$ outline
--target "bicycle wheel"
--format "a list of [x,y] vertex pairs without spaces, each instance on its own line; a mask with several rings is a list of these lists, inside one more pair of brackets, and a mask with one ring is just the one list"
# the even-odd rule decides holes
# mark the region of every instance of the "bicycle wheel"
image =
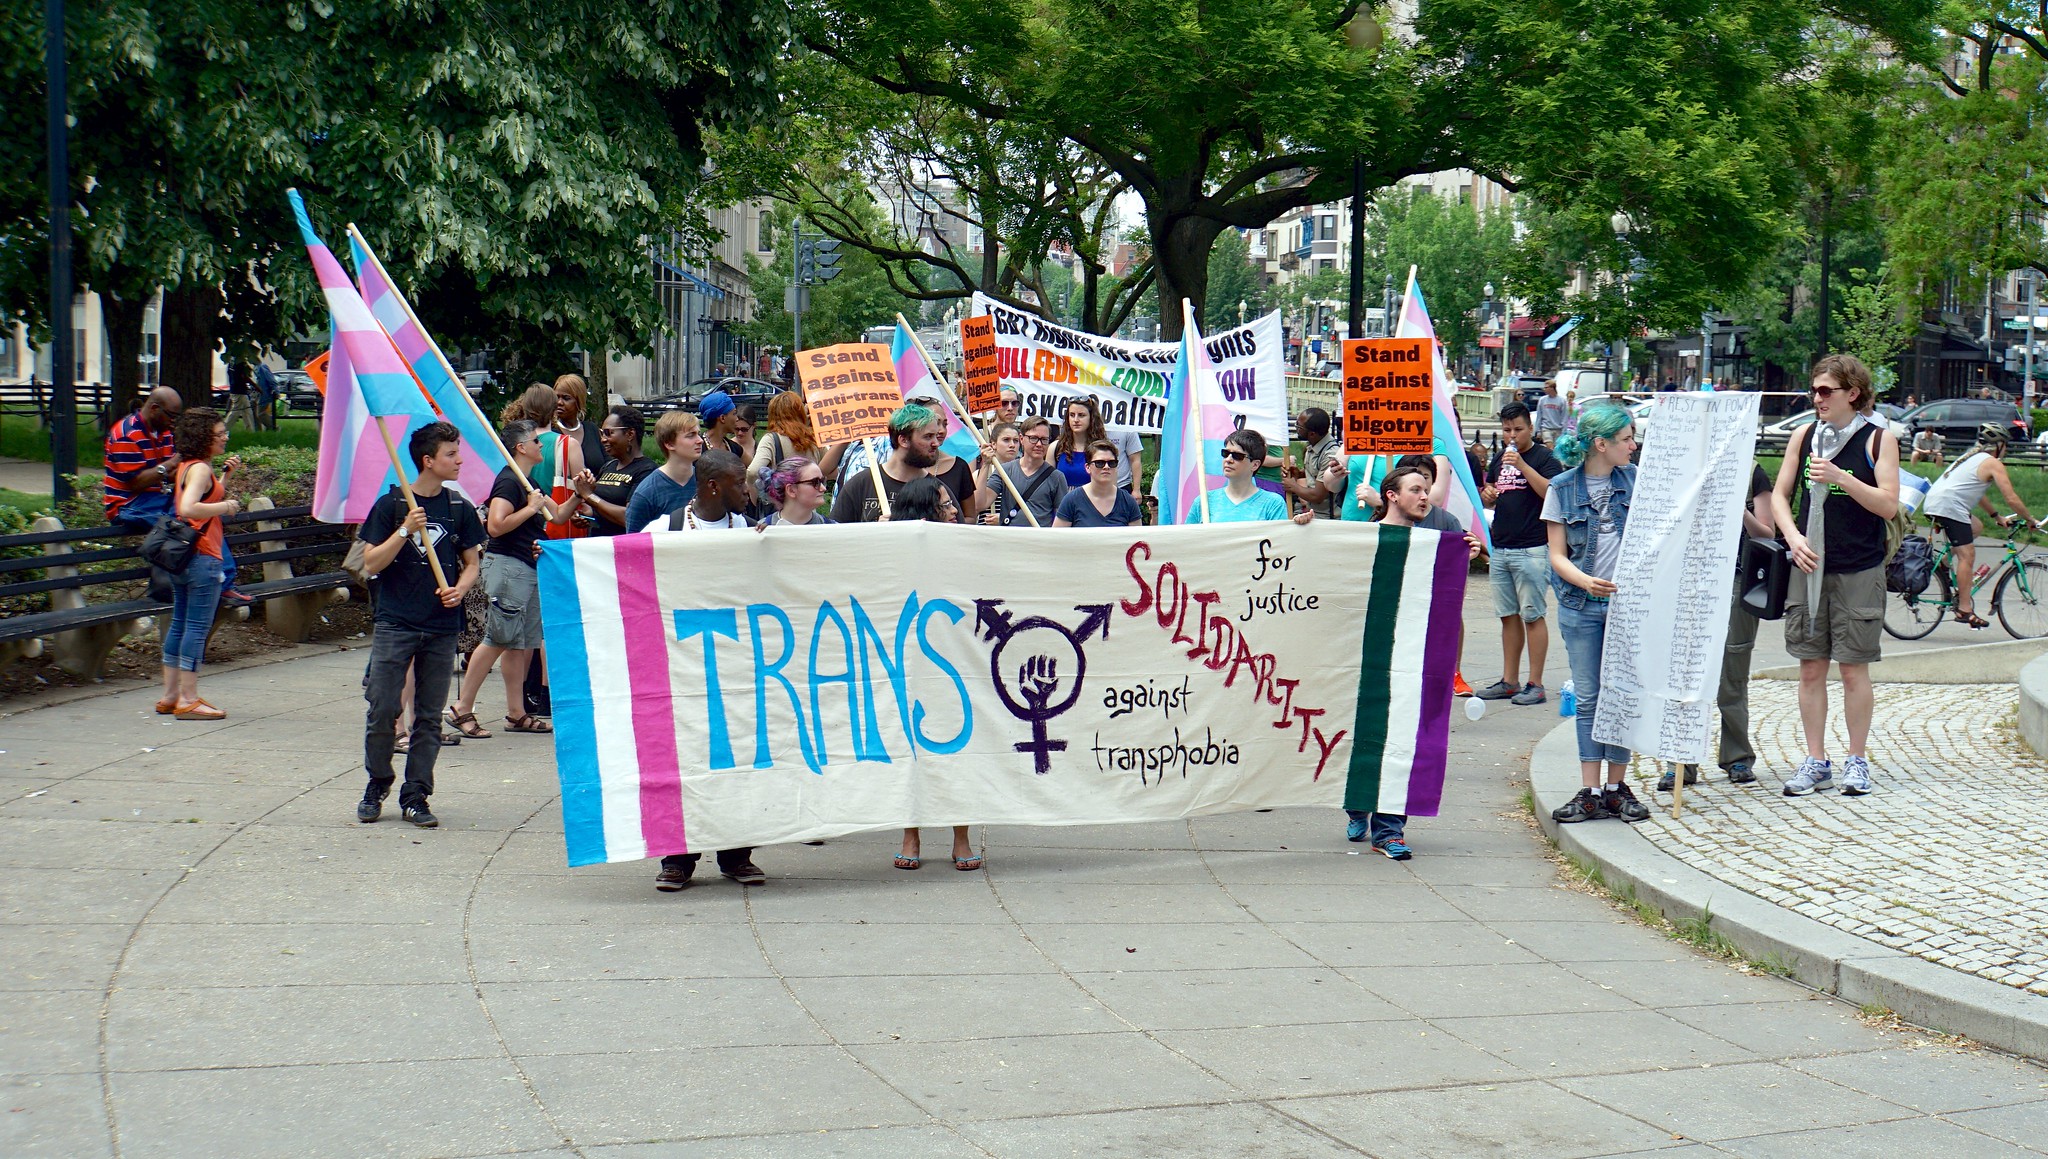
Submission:
[[1995,614],[2006,631],[2015,638],[2028,639],[2048,636],[2048,563],[2035,559],[2023,559],[2010,566],[2001,576],[1993,592],[1992,605]]
[[[1883,627],[1887,633],[1901,640],[1916,640],[1926,637],[1939,626],[1953,605],[1951,582],[1946,569],[1938,569],[1931,575],[1929,588],[1915,597],[1888,592],[1884,604]],[[1799,582],[1801,577],[1795,576],[1792,582]]]

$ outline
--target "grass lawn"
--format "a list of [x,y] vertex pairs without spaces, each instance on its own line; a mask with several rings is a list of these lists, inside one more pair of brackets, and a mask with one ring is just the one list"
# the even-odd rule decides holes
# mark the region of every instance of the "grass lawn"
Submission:
[[26,514],[46,513],[54,507],[51,493],[29,493],[0,488],[0,506],[12,507]]
[[[0,417],[0,456],[46,462],[52,458],[49,432],[32,415],[10,414]],[[238,427],[231,432],[230,447],[294,447],[312,449],[318,446],[318,424],[307,420],[283,420],[276,431],[249,431]],[[77,455],[79,466],[97,468],[103,465],[104,436],[95,422],[87,421],[77,428]]]

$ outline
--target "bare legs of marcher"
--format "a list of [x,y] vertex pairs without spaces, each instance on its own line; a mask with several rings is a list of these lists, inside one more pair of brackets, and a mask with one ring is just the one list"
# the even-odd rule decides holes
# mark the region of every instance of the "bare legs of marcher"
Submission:
[[[459,722],[464,717],[470,717],[472,726],[475,699],[494,664],[501,667],[506,696],[508,730],[515,732],[547,732],[552,730],[527,712],[523,691],[527,672],[533,653],[533,649],[509,649],[483,642],[474,651],[464,675],[457,700],[449,706],[451,717]],[[464,736],[478,736],[464,727]]]
[[[1827,752],[1828,679],[1829,661],[1825,659],[1801,659],[1798,699],[1807,757],[1794,779],[1786,784],[1785,796],[1798,796],[1832,787],[1832,767]],[[1867,664],[1839,663],[1845,726],[1848,736],[1848,756],[1854,772],[1867,766],[1866,746],[1874,711],[1874,693]],[[1842,787],[1845,795],[1856,796],[1868,792],[1868,777],[1847,776]]]
[[[973,851],[968,825],[953,826],[952,856],[957,870],[970,871],[982,868],[984,859]],[[915,870],[921,867],[921,834],[919,828],[904,828],[900,853],[894,860],[894,867],[905,870]]]

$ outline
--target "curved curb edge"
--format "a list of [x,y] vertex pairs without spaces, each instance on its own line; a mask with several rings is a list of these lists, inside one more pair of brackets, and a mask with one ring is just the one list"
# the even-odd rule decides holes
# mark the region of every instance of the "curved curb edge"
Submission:
[[1574,726],[1567,720],[1545,736],[1531,753],[1530,778],[1538,824],[1565,854],[1598,867],[1610,887],[1629,892],[1676,923],[1711,915],[1712,928],[1747,956],[1783,965],[1797,982],[1855,1003],[1881,1005],[1916,1025],[1964,1035],[1987,1045],[2048,1062],[2048,1000],[1895,950],[1790,911],[1678,861],[1624,824],[1599,822],[1561,825],[1550,818],[1551,810],[1563,805],[1580,787]]

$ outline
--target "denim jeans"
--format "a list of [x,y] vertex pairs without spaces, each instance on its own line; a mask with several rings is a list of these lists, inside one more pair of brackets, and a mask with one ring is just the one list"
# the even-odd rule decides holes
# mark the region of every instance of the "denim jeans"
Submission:
[[434,789],[434,770],[440,745],[440,723],[449,693],[458,638],[456,633],[423,633],[380,623],[375,625],[365,686],[366,701],[365,765],[368,776],[367,795],[382,800],[396,778],[391,764],[395,745],[394,727],[402,708],[402,695],[408,667],[412,670],[414,715],[405,770],[405,780],[399,795],[401,807],[425,807]]
[[[138,497],[121,509],[121,514],[109,522],[110,527],[126,534],[147,535],[161,516],[170,511],[169,502],[155,503],[146,502],[154,492]],[[234,587],[238,572],[231,548],[224,541],[221,546],[221,587],[226,590]]]
[[1407,815],[1379,812],[1369,813],[1346,809],[1347,819],[1355,821],[1370,816],[1369,838],[1370,844],[1377,845],[1390,840],[1403,840]]
[[1576,730],[1580,761],[1604,761],[1617,765],[1627,765],[1631,755],[1625,747],[1595,742],[1591,733],[1600,690],[1600,672],[1608,607],[1607,600],[1587,599],[1581,607],[1559,606],[1558,627],[1566,645],[1576,701]]
[[192,672],[198,671],[217,608],[222,585],[222,567],[220,559],[195,552],[183,574],[173,577],[173,607],[170,624],[162,636],[161,660],[164,666]]
[[[716,851],[717,863],[721,872],[735,871],[751,862],[752,846]],[[695,865],[701,857],[700,853],[665,855],[660,862],[664,869]]]

